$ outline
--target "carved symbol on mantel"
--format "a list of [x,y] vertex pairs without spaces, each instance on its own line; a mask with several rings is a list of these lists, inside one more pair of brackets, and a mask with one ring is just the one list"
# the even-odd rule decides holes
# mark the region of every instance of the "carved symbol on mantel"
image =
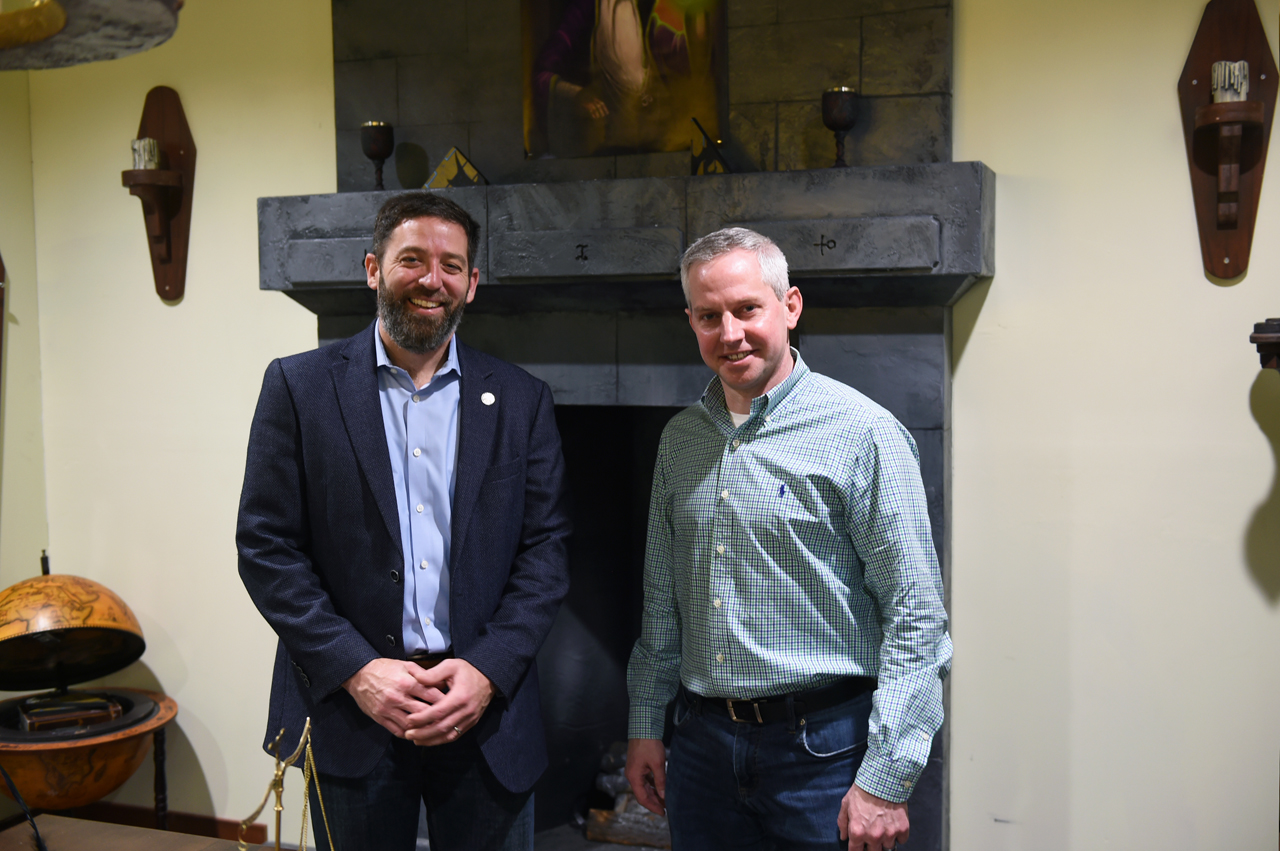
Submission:
[[585,262],[589,259],[586,254],[588,244],[576,244],[576,248],[578,249],[578,253],[574,259]]
[[819,241],[812,244],[815,247],[819,247],[820,251],[820,255],[825,256],[825,250],[833,250],[836,248],[837,244],[835,240],[826,238],[824,233],[819,236]]

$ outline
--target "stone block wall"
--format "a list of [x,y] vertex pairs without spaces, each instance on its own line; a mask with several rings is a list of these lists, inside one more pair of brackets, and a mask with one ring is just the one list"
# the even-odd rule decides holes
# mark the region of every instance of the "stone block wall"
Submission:
[[[417,187],[455,145],[469,157],[492,183],[541,182],[688,174],[689,158],[684,152],[555,160],[525,160],[523,135],[521,0],[333,0],[337,166],[339,192],[373,189],[373,167],[360,151],[359,126],[368,119],[394,124],[398,153],[384,168],[387,189]],[[820,93],[833,86],[852,86],[862,95],[858,125],[846,140],[846,160],[852,165],[908,164],[950,161],[951,7],[949,0],[727,0],[729,135],[760,171],[824,168],[834,160],[834,138],[821,122]]]
[[950,161],[951,3],[938,0],[729,0],[730,132],[761,170],[791,170],[827,167],[834,161],[834,135],[821,124],[821,91],[838,86],[852,86],[862,97],[858,124],[846,139],[846,159],[852,166],[941,162]]

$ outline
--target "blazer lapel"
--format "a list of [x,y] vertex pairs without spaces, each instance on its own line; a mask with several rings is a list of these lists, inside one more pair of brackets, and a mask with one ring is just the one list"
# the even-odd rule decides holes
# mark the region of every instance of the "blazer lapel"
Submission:
[[[459,444],[457,455],[457,475],[452,512],[450,570],[454,570],[460,562],[460,555],[466,544],[469,523],[491,455],[499,408],[503,403],[502,394],[489,369],[475,357],[473,350],[458,342],[458,356],[461,369],[460,392]],[[489,404],[485,404],[486,394],[493,394]]]
[[402,547],[392,473],[380,403],[372,331],[367,329],[349,340],[332,368],[335,390],[346,429],[359,465],[372,492],[376,504],[397,550]]

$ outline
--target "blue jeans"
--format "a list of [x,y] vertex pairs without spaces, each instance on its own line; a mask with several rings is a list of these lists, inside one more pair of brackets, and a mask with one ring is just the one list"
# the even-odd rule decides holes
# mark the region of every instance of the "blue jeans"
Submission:
[[[329,827],[339,851],[414,851],[418,832],[420,804],[425,803],[431,851],[533,851],[533,792],[511,793],[494,778],[473,736],[465,735],[457,741],[433,747],[422,747],[394,738],[382,759],[367,776],[353,779],[319,775]],[[313,785],[310,796],[311,818],[318,850],[331,851]]]
[[850,789],[866,749],[871,693],[867,692],[844,703],[788,720],[762,724],[739,723],[709,709],[696,713],[683,688],[675,704],[673,735],[667,769],[666,803],[674,851],[708,851],[712,849],[800,851],[845,851],[848,843],[840,841],[837,820],[842,799]]

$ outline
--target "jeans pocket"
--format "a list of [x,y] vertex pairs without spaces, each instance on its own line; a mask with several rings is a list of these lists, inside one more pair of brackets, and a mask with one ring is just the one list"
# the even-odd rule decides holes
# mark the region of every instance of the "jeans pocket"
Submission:
[[689,720],[694,714],[691,702],[687,699],[682,690],[675,699],[672,711],[672,724],[674,729],[679,729],[685,726]]
[[828,759],[844,756],[866,748],[868,735],[868,721],[871,695],[867,694],[839,706],[807,715],[803,720],[798,737],[799,743],[807,754],[818,759]]

